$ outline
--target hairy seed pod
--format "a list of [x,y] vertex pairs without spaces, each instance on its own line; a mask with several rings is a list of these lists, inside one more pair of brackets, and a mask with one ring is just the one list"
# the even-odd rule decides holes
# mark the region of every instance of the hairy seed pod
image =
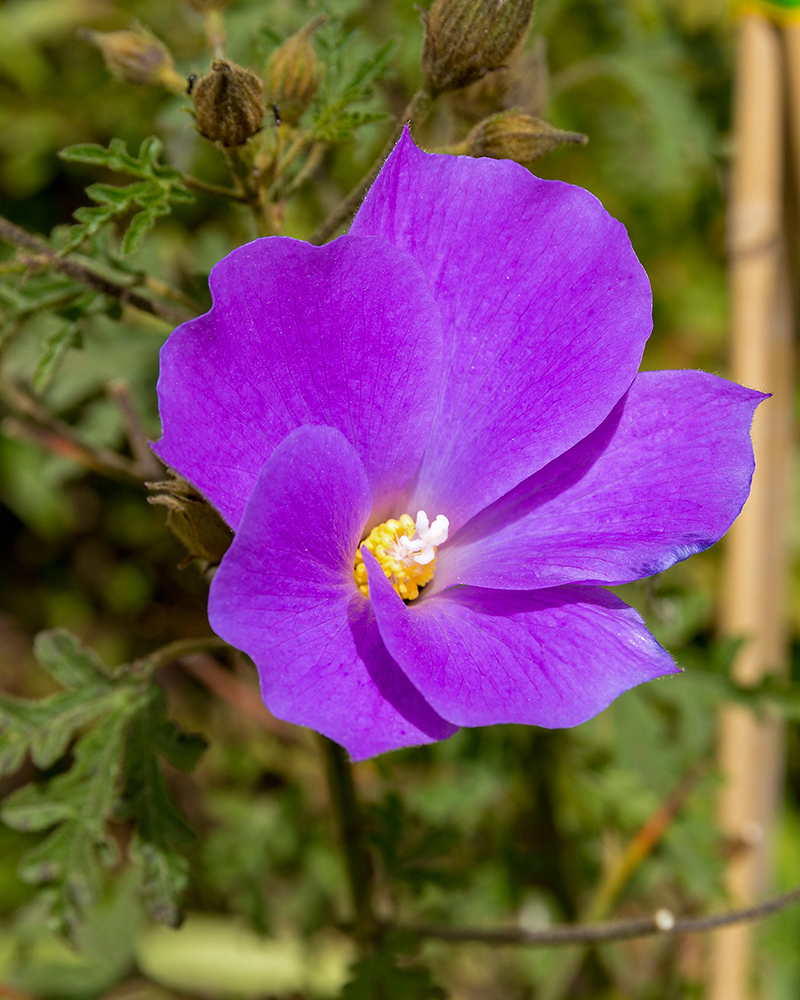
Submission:
[[163,43],[147,29],[137,26],[133,29],[111,32],[101,32],[90,29],[81,29],[78,35],[100,49],[107,67],[115,78],[125,83],[142,86],[160,86],[180,93],[185,85],[183,78],[176,71],[172,55]]
[[472,129],[463,145],[469,155],[478,157],[507,158],[526,165],[564,144],[587,144],[588,137],[580,133],[560,130],[546,122],[519,110],[511,110],[498,113],[487,118]]
[[273,103],[279,110],[280,120],[294,126],[314,99],[321,79],[322,68],[316,59],[312,42],[314,32],[327,21],[327,16],[321,15],[295,33],[273,52],[268,62],[265,76],[269,102]]
[[258,132],[261,127],[266,111],[263,99],[263,83],[254,73],[225,59],[217,59],[212,64],[210,72],[195,83],[192,94],[195,110],[195,118],[198,129],[205,138],[227,147],[240,146]]
[[427,87],[434,94],[467,86],[487,73],[502,66],[515,47],[526,34],[535,0],[434,0],[433,5],[424,17],[425,35],[422,59],[422,69]]

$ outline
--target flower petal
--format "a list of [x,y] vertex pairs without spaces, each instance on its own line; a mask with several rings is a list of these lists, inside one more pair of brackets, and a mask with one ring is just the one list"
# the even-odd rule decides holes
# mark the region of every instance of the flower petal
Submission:
[[210,312],[177,328],[162,349],[158,390],[164,435],[154,449],[164,461],[197,486],[235,529],[264,460],[288,433],[302,424],[324,424],[338,428],[358,451],[370,482],[378,514],[387,511],[417,466],[427,439],[441,379],[441,334],[439,313],[417,262],[382,240],[344,237],[323,248],[278,237],[258,240],[232,252],[212,270],[210,282],[214,304]]
[[566,583],[620,584],[655,574],[716,542],[729,528],[747,498],[754,466],[750,427],[755,408],[766,396],[704,372],[694,371],[642,372],[600,428],[474,518],[442,551],[436,565],[438,587],[460,583],[513,590],[551,587]]
[[591,193],[565,183],[540,180],[514,162],[426,154],[416,148],[407,130],[383,167],[350,228],[353,235],[379,235],[417,257],[442,312],[447,373],[430,442],[418,476],[418,487],[407,507],[445,512],[455,530],[466,520],[597,428],[634,379],[651,326],[651,298],[648,280],[633,251],[623,226],[609,216]]
[[645,681],[679,671],[668,654],[649,633],[638,613],[612,594],[599,588],[574,586],[527,592],[461,587],[451,589],[407,607],[387,581],[371,554],[362,549],[369,576],[370,598],[386,648],[425,698],[442,716],[459,725],[474,726],[513,722],[553,728],[574,726],[594,716],[623,692]]
[[456,728],[440,718],[418,693],[384,649],[369,603],[354,585],[353,558],[371,507],[370,486],[358,455],[339,431],[329,427],[303,427],[292,432],[275,450],[262,469],[233,542],[212,582],[208,613],[212,627],[222,638],[246,652],[258,667],[264,701],[275,716],[316,729],[345,746],[356,760],[399,747],[430,742],[450,736]]

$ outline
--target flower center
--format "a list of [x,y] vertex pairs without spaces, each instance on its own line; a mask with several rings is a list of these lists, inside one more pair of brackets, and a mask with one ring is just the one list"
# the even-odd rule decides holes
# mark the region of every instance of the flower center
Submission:
[[[406,513],[398,519],[391,519],[375,527],[362,543],[373,554],[397,593],[405,600],[414,600],[419,594],[419,590],[433,579],[437,547],[448,538],[449,520],[440,513],[431,525],[425,511],[419,511],[416,522]],[[359,546],[355,559],[354,572],[357,585],[365,596],[369,595],[367,574]]]

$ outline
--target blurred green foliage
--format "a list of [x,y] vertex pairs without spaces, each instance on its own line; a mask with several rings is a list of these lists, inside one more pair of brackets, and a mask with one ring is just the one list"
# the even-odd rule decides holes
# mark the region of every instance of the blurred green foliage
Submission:
[[[273,730],[242,709],[244,695],[256,698],[254,672],[243,656],[142,667],[147,652],[177,639],[208,636],[205,564],[180,568],[185,552],[164,526],[164,511],[147,504],[140,443],[158,434],[155,392],[158,350],[173,325],[41,266],[21,265],[4,246],[0,263],[0,346],[5,437],[0,438],[0,490],[4,569],[0,588],[0,796],[0,982],[39,998],[221,996],[462,998],[551,996],[567,953],[419,942],[388,936],[381,949],[357,959],[340,926],[350,918],[345,870],[336,842],[318,748],[305,733]],[[656,847],[621,889],[613,914],[702,911],[725,902],[720,879],[725,851],[715,827],[714,715],[721,701],[737,697],[789,719],[787,793],[778,839],[776,879],[781,886],[800,882],[799,658],[791,688],[737,692],[726,675],[733,650],[713,638],[719,554],[712,550],[650,581],[621,589],[688,672],[630,692],[595,720],[574,730],[553,732],[510,726],[461,732],[443,744],[395,753],[357,766],[381,914],[411,921],[537,927],[586,915],[598,886],[644,822],[701,762],[708,764]],[[194,130],[187,98],[110,79],[99,52],[75,35],[81,25],[108,32],[143,23],[170,47],[181,74],[202,74],[210,63],[201,16],[180,0],[6,0],[0,6],[0,213],[108,279],[178,310],[208,307],[207,272],[227,251],[258,234],[251,212],[207,187],[234,184],[226,157]],[[536,164],[536,173],[585,185],[625,224],[654,285],[655,328],[645,365],[725,371],[724,185],[727,171],[732,33],[722,0],[539,0],[518,83],[530,113],[591,137],[587,148],[560,150]],[[330,18],[314,40],[325,74],[304,122],[309,140],[287,173],[278,212],[288,235],[307,238],[370,166],[420,81],[421,26],[411,0],[232,1],[224,13],[230,58],[260,73],[275,47],[321,11]],[[602,946],[589,954],[563,996],[596,1000],[671,1000],[702,995],[706,942],[663,939]],[[800,996],[799,910],[774,918],[761,934],[757,974],[779,1000]],[[504,98],[479,84],[441,99],[415,135],[426,149],[451,145]],[[192,915],[179,931],[154,926],[148,913],[175,923],[181,905]],[[97,652],[86,653],[60,631],[32,641],[41,629],[68,629]],[[126,408],[107,386],[123,378]],[[280,142],[268,114],[263,142]]]

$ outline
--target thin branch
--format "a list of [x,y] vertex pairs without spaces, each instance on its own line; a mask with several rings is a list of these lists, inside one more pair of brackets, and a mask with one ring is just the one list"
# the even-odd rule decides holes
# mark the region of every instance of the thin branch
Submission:
[[30,440],[54,454],[69,458],[100,474],[140,482],[147,478],[139,463],[108,449],[90,446],[79,437],[71,426],[53,416],[39,403],[19,386],[7,379],[1,379],[0,384],[0,398],[20,416],[28,419],[19,421],[10,416],[3,421],[2,431],[10,436]]
[[185,185],[191,189],[204,194],[215,197],[221,197],[242,203],[248,203],[248,197],[240,192],[230,188],[201,180],[190,175],[183,175],[182,180]]
[[0,239],[31,253],[33,257],[19,256],[22,261],[32,266],[45,264],[62,273],[79,283],[116,299],[123,303],[155,316],[171,324],[179,324],[190,318],[190,314],[183,310],[145,297],[125,286],[111,281],[72,259],[60,256],[45,242],[0,216]]
[[290,745],[306,744],[298,728],[273,716],[265,706],[257,690],[239,679],[229,671],[222,668],[212,656],[201,654],[195,649],[192,655],[183,655],[177,658],[182,668],[203,685],[216,696],[252,719],[260,725],[274,734],[283,744]]
[[107,389],[108,393],[118,408],[124,424],[130,448],[143,477],[148,480],[154,480],[162,477],[164,467],[149,446],[148,438],[131,394],[129,385],[124,379],[118,378],[109,383]]
[[347,195],[343,198],[317,230],[312,238],[311,242],[321,244],[331,237],[344,222],[354,213],[365,193],[377,176],[385,160],[402,134],[403,129],[407,123],[413,124],[424,120],[430,109],[433,99],[426,90],[421,89],[413,97],[397,122],[393,131],[386,143],[382,152],[369,171]]
[[[6,417],[0,424],[0,432],[9,438],[27,441],[57,456],[68,459],[98,474],[117,479],[121,478],[141,482],[143,477],[137,474],[132,463],[128,466],[122,464],[126,459],[111,452],[101,452],[51,430],[11,417]],[[105,459],[111,458],[112,462]]]
[[516,928],[496,929],[441,927],[422,925],[402,925],[403,929],[420,936],[458,943],[484,943],[492,945],[524,945],[536,947],[581,944],[594,944],[655,935],[675,935],[704,932],[735,924],[760,920],[800,902],[800,886],[754,906],[703,917],[676,919],[668,909],[660,909],[652,916],[596,923],[557,926],[547,930],[535,931]]
[[291,195],[301,187],[316,171],[319,167],[321,163],[328,145],[323,142],[318,142],[313,145],[305,163],[286,188],[285,195],[287,197]]
[[221,10],[211,9],[203,14],[203,25],[206,36],[207,44],[214,58],[219,59],[225,58],[226,40],[226,34],[224,22]]
[[[596,923],[607,918],[625,885],[652,851],[670,825],[678,815],[691,791],[707,768],[707,762],[703,761],[689,770],[674,790],[639,829],[615,863],[608,867],[593,893],[589,906],[583,915],[587,923]],[[584,946],[563,950],[541,990],[541,1000],[559,1000],[568,995],[570,988],[586,957],[588,949]]]
[[186,309],[190,316],[196,316],[203,312],[206,308],[181,291],[161,279],[149,274],[142,274],[140,284],[147,290],[163,298],[171,299],[180,306]]
[[151,669],[156,669],[191,655],[202,652],[231,650],[230,645],[223,640],[215,636],[209,636],[198,638],[177,640],[155,650],[136,662]]
[[363,832],[363,821],[357,799],[351,764],[344,749],[338,744],[320,734],[319,738],[324,753],[331,802],[339,829],[341,845],[344,851],[355,916],[353,934],[364,945],[373,937],[378,926],[372,909],[373,875],[372,859],[365,842]]

